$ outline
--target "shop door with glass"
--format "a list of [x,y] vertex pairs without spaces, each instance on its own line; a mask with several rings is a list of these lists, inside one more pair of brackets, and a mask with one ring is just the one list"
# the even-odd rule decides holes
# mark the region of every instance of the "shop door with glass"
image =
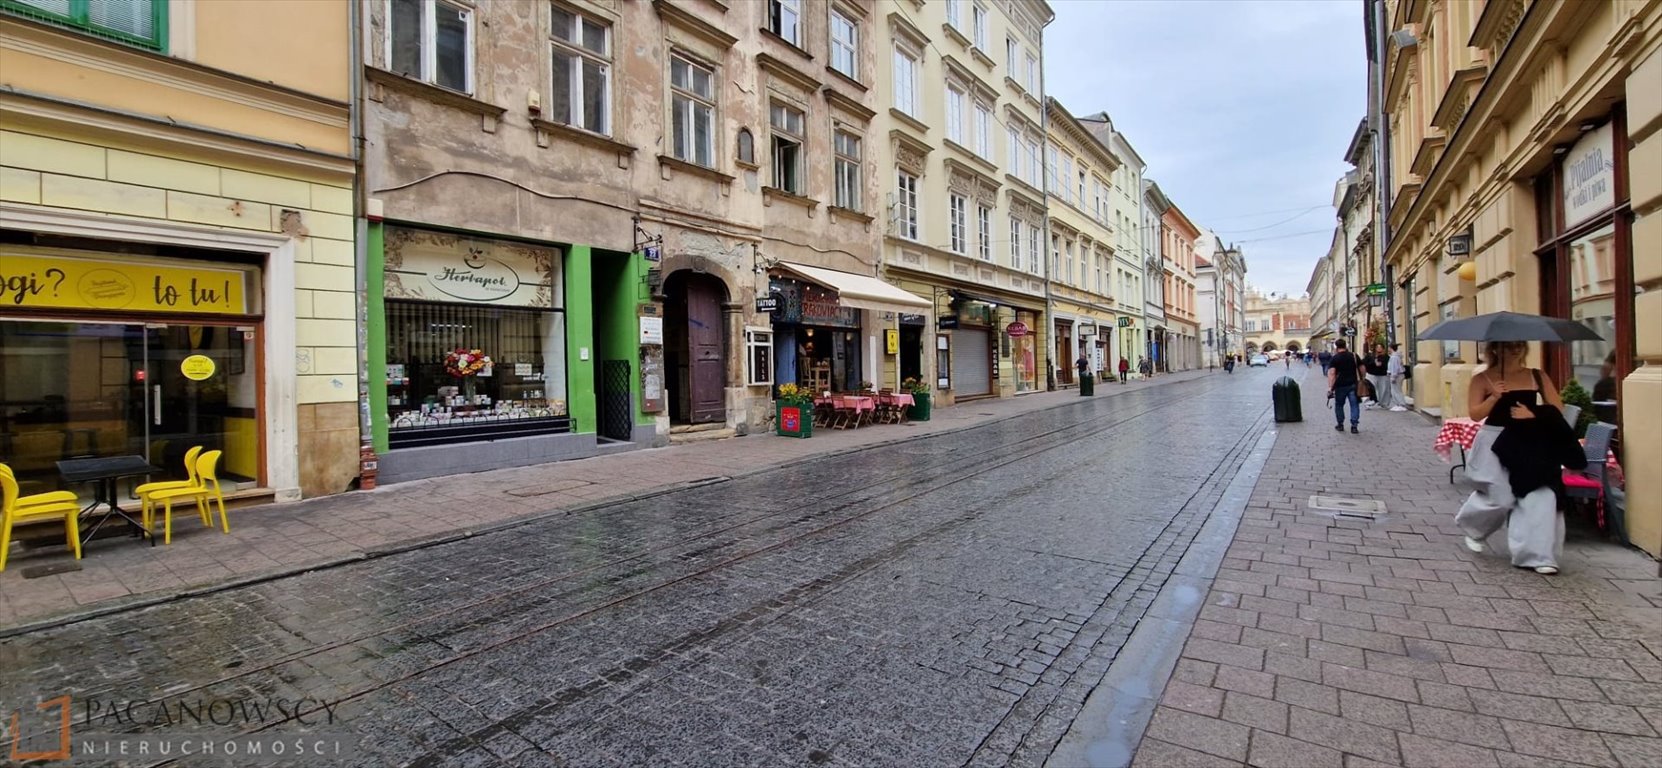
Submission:
[[217,471],[223,483],[257,485],[260,464],[260,426],[257,407],[258,385],[253,363],[256,334],[252,327],[181,324],[148,324],[144,330],[145,355],[143,367],[144,415],[146,422],[146,453],[151,463],[175,473],[182,473],[184,453],[192,447],[222,451]]

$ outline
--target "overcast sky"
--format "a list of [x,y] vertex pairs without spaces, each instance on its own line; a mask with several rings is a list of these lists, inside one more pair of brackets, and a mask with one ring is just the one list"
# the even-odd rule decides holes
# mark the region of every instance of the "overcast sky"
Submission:
[[1265,290],[1302,295],[1314,265],[1330,244],[1335,213],[1330,204],[1334,183],[1349,168],[1342,158],[1354,131],[1366,110],[1366,65],[1361,0],[1050,0],[1057,17],[1045,31],[1046,89],[1078,117],[1106,110],[1148,166],[1147,173],[1196,225],[1213,229],[1227,242],[1239,242],[1248,263],[1247,282]]

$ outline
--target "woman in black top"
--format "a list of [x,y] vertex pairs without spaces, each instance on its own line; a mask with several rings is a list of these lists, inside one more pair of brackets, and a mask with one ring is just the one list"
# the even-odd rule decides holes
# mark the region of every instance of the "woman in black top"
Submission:
[[1558,573],[1558,558],[1564,538],[1564,524],[1557,512],[1557,497],[1551,488],[1537,488],[1518,500],[1512,492],[1508,473],[1492,448],[1504,429],[1519,420],[1541,418],[1526,405],[1545,403],[1561,410],[1563,406],[1556,386],[1544,372],[1526,366],[1529,345],[1523,342],[1495,342],[1485,345],[1486,368],[1472,376],[1468,391],[1468,411],[1470,418],[1484,422],[1468,455],[1467,474],[1475,489],[1456,516],[1456,523],[1466,533],[1465,544],[1473,552],[1484,551],[1483,541],[1503,527],[1508,527],[1508,542],[1513,564],[1549,575]]

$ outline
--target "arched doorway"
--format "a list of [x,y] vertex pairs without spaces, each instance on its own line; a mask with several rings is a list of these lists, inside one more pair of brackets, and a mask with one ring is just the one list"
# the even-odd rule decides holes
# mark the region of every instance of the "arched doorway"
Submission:
[[1260,351],[1266,354],[1276,351],[1278,348],[1275,342],[1271,341],[1267,341],[1261,346]]
[[1294,354],[1300,353],[1302,349],[1301,345],[1295,341],[1291,341],[1287,343],[1287,351]]
[[667,396],[672,423],[719,423],[725,421],[726,375],[726,335],[722,306],[729,293],[721,280],[711,275],[680,270],[668,276],[664,285],[665,328],[664,363],[669,376]]

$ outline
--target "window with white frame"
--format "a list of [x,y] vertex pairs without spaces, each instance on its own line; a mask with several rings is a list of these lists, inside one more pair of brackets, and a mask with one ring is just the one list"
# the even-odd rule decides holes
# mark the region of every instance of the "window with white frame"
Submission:
[[773,104],[770,109],[770,123],[772,138],[773,187],[797,195],[806,194],[803,180],[804,112],[785,105]]
[[972,8],[973,26],[973,42],[975,47],[983,51],[988,49],[988,32],[989,20],[987,8],[979,3],[975,3]]
[[1010,216],[1010,259],[1009,266],[1013,269],[1021,269],[1023,264],[1022,257],[1022,222],[1017,216]]
[[1087,172],[1082,163],[1078,173],[1078,182],[1077,186],[1078,196],[1077,201],[1081,209],[1087,205],[1086,186],[1087,176]]
[[992,210],[985,206],[978,206],[978,228],[977,237],[978,255],[982,260],[990,262],[992,258],[992,247],[991,226]]
[[1051,255],[1052,259],[1050,269],[1049,278],[1053,280],[1059,280],[1061,272],[1060,238],[1056,236],[1052,236],[1051,241]]
[[707,167],[714,167],[714,138],[715,130],[714,71],[679,55],[671,55],[671,91],[673,154],[678,159]]
[[1104,257],[1099,255],[1094,258],[1095,289],[1098,294],[1106,295],[1106,285],[1104,269]]
[[471,93],[472,35],[472,13],[465,7],[440,0],[389,0],[388,66],[391,70],[415,79],[463,93]]
[[896,48],[893,56],[895,108],[909,115],[916,116],[916,82],[918,67],[918,59],[907,51]]
[[1039,138],[1035,136],[1029,136],[1024,144],[1027,153],[1026,166],[1028,173],[1028,181],[1034,188],[1042,188],[1041,178],[1040,149],[1041,143]]
[[1037,275],[1040,271],[1040,262],[1043,252],[1041,246],[1042,233],[1040,227],[1029,225],[1028,230],[1028,246],[1027,250],[1028,260],[1027,270],[1031,273]]
[[843,130],[835,130],[834,135],[834,205],[853,211],[862,211],[861,156],[861,140],[859,136]]
[[1056,191],[1065,202],[1072,203],[1071,179],[1072,175],[1073,158],[1069,155],[1062,155],[1060,173],[1056,180]]
[[963,30],[962,10],[963,0],[946,0],[946,9],[947,23],[956,29]]
[[1069,240],[1064,243],[1064,251],[1065,255],[1064,264],[1064,273],[1065,282],[1070,285],[1074,285],[1074,268],[1075,264],[1074,253],[1074,245],[1073,241]]
[[1059,158],[1059,153],[1057,147],[1053,146],[1047,146],[1046,180],[1048,191],[1057,192],[1057,178]]
[[854,80],[858,80],[859,27],[855,22],[839,10],[832,9],[830,19],[831,65],[832,69]]
[[1007,37],[1007,55],[1006,62],[1007,74],[1013,81],[1016,77],[1018,72],[1019,56],[1019,45],[1017,41],[1014,37]]
[[967,250],[967,199],[959,194],[950,194],[949,202],[950,250],[955,253],[964,254]]
[[1012,125],[1007,125],[1007,158],[1008,172],[1021,179],[1020,164],[1020,136],[1016,128]]
[[1039,69],[1038,62],[1034,54],[1028,52],[1025,56],[1025,77],[1027,90],[1034,94],[1035,96],[1039,94],[1038,82],[1039,80]]
[[983,158],[992,159],[992,153],[990,145],[992,117],[990,107],[977,102],[975,109],[974,144],[976,153]]
[[552,84],[548,118],[554,122],[581,128],[595,133],[606,134],[610,133],[610,29],[608,25],[559,6],[553,6],[551,30],[552,68]]
[[918,180],[916,176],[904,171],[897,171],[895,214],[898,236],[916,241],[919,235]]
[[801,0],[769,0],[769,30],[793,45],[801,47]]
[[771,385],[773,381],[773,331],[768,328],[745,328],[746,385],[757,386]]
[[963,129],[963,118],[965,103],[965,95],[963,91],[954,86],[948,86],[947,97],[945,102],[946,118],[946,138],[960,144],[964,144]]

